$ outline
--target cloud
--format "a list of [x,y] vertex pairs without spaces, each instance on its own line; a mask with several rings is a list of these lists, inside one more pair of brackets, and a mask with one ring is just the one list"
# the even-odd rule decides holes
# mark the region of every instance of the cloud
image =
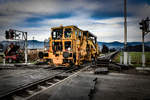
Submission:
[[60,14],[61,13],[76,14],[82,12],[87,13],[90,11],[97,9],[100,5],[95,2],[90,2],[86,0],[51,0],[16,0],[7,0],[2,2],[0,2],[0,27],[16,26],[17,25],[21,24],[22,26],[26,24],[27,23],[25,20],[32,17],[32,18],[43,17],[43,18],[46,16],[56,16]]
[[[50,33],[50,28],[55,26],[66,25],[76,25],[80,28],[84,30],[88,30],[97,35],[99,41],[103,40],[104,41],[115,41],[113,40],[123,41],[123,37],[124,33],[123,24],[124,21],[123,16],[123,1],[121,0],[1,0],[0,3],[0,34],[2,34],[0,38],[0,40],[4,40],[4,31],[10,28],[16,29],[29,32],[28,33],[29,39],[33,39],[32,38],[34,35],[35,39],[42,40],[49,37]],[[127,2],[128,4],[128,41],[141,41],[141,31],[139,30],[139,26],[138,24],[141,19],[141,18],[145,18],[146,16],[150,16],[149,14],[150,6],[147,2],[144,2],[147,0],[131,0]]]
[[[115,41],[119,41],[123,42],[124,33],[123,24],[124,18],[122,17],[113,18],[105,19],[98,19],[100,20],[94,19],[89,18],[91,17],[79,15],[78,16],[68,17],[70,18],[54,19],[47,19],[39,22],[37,23],[42,25],[42,27],[38,28],[40,27],[28,28],[24,28],[24,30],[28,30],[29,33],[34,33],[35,37],[35,39],[43,40],[49,37],[50,35],[50,28],[53,27],[60,26],[61,24],[65,26],[68,25],[75,25],[79,27],[80,29],[84,30],[88,30],[94,34],[98,37],[98,41],[103,41],[108,42]],[[139,27],[136,22],[138,20],[135,18],[128,18],[128,41],[141,41],[141,36],[140,32]],[[30,34],[30,38],[28,39],[32,39],[33,34]]]
[[142,19],[148,16],[150,16],[150,12],[149,14],[150,9],[150,5],[146,3],[145,4],[135,5],[129,8],[129,12],[133,14],[135,16],[140,19]]
[[4,3],[0,4],[1,13],[6,14],[11,14],[9,15],[14,14],[24,13],[33,14],[56,14],[62,12],[70,12],[75,10],[76,9],[90,10],[94,10],[100,7],[100,5],[95,2],[87,2],[87,0],[66,0],[68,1],[62,0],[41,0],[43,1],[39,0],[25,0],[21,1],[17,0],[15,1],[14,0]]

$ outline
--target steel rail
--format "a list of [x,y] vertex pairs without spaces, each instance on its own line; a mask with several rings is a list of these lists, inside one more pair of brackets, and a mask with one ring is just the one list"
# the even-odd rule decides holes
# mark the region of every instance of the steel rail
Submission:
[[[55,78],[55,77],[65,73],[72,72],[76,70],[80,70],[80,68],[74,67],[66,71],[60,72],[49,77],[44,78],[40,80],[27,84],[22,85],[22,87],[17,88],[9,92],[5,93],[2,95],[0,95],[0,99],[4,100],[3,99],[3,98],[7,98],[7,96],[11,96],[19,91],[21,91],[31,87],[39,84],[47,81],[51,79]],[[83,69],[82,67],[81,70]],[[77,73],[77,72],[76,71],[76,73]],[[68,77],[69,77],[69,76],[68,75]]]

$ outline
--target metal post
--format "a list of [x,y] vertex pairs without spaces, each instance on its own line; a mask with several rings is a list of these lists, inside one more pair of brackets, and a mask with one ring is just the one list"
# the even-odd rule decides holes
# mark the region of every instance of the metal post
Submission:
[[120,57],[120,64],[122,64],[122,54]]
[[123,54],[121,53],[123,53],[121,48],[120,59],[120,64],[123,64]]
[[128,59],[127,46],[127,4],[126,0],[124,0],[124,64],[127,65],[128,63]]
[[25,34],[24,38],[25,36],[25,64],[27,64],[27,59],[28,61],[27,54],[27,32],[25,32],[24,36]]
[[5,65],[6,64],[5,57],[3,57],[3,65]]
[[145,67],[145,54],[144,51],[145,53],[144,42],[144,37],[145,33],[146,32],[142,31],[142,67]]
[[150,32],[149,25],[149,20],[150,22],[149,17],[147,17],[144,21],[144,19],[138,24],[142,27],[139,28],[142,30],[142,67],[145,67],[145,53],[143,52],[145,52],[144,48],[145,50],[144,45],[144,36]]
[[33,50],[34,48],[34,36],[33,38]]
[[131,56],[129,54],[129,65],[131,65]]

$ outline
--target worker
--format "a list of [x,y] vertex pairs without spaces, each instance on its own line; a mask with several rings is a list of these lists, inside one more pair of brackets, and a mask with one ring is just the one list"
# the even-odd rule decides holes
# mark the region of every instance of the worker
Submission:
[[5,52],[5,55],[7,55],[11,50],[14,46],[14,44],[12,42],[8,47]]

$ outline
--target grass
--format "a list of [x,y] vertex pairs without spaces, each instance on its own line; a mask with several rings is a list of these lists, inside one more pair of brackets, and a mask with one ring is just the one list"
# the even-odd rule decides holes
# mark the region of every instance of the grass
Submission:
[[[131,64],[136,67],[139,66],[137,67],[142,66],[142,52],[130,52],[127,54],[131,56]],[[146,66],[150,66],[150,52],[145,52],[145,54]],[[123,54],[121,51],[115,58],[113,61],[119,63],[120,63],[120,55],[124,55]]]
[[4,62],[3,61],[2,57],[0,55],[0,63]]

